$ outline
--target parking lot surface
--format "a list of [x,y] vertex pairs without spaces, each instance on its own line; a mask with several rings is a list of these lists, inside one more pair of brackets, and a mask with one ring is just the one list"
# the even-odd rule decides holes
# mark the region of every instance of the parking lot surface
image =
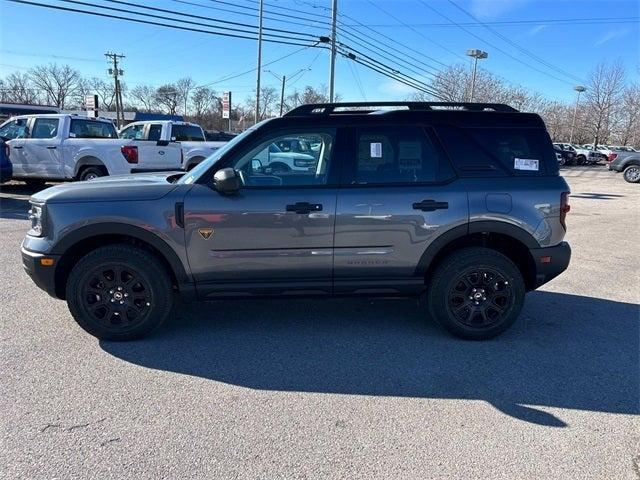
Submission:
[[172,321],[148,339],[130,343],[105,343],[87,335],[73,321],[64,302],[52,299],[36,287],[22,270],[19,247],[27,228],[26,213],[29,191],[18,183],[3,186],[0,195],[0,274],[2,450],[2,478],[288,478],[505,478],[639,479],[639,281],[640,187],[600,167],[563,169],[572,191],[567,238],[574,250],[570,270],[528,297],[523,314],[514,327],[501,337],[481,343],[453,339],[426,317],[426,308],[414,300],[274,300],[221,302],[179,306]]

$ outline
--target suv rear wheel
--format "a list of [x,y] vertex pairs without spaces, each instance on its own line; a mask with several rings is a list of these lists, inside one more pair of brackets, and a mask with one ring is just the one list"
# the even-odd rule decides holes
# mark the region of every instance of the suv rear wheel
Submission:
[[90,166],[83,169],[78,178],[78,179],[82,181],[89,180],[100,177],[104,176],[107,174],[103,168],[98,166]]
[[519,316],[524,302],[525,288],[523,277],[516,265],[508,258],[497,251],[481,247],[472,247],[459,250],[448,256],[436,269],[431,280],[428,292],[428,305],[432,317],[454,335],[467,339],[480,340],[494,337],[508,329]]
[[168,273],[157,257],[142,249],[127,245],[111,245],[96,249],[80,259],[71,272],[67,282],[67,300],[70,311],[77,322],[85,331],[101,339],[110,340],[132,340],[146,335],[163,323],[170,314],[174,301],[172,287]]

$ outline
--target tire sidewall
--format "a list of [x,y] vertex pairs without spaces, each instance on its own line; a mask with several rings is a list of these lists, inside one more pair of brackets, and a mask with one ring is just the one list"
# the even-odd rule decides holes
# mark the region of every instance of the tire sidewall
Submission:
[[640,178],[639,178],[635,180],[629,179],[628,174],[632,169],[635,169],[640,170],[640,166],[633,165],[626,168],[623,173],[623,177],[627,183],[638,183],[640,180]]
[[[80,175],[78,180],[85,181],[90,180],[94,178],[98,178],[104,176],[105,176],[104,171],[99,167],[89,167],[85,169],[84,169]],[[91,174],[95,174],[95,177],[89,178],[86,177]]]
[[[525,289],[524,281],[520,272],[514,263],[505,256],[496,251],[486,248],[478,247],[463,249],[449,256],[435,271],[428,293],[429,309],[432,317],[451,333],[459,337],[474,340],[488,339],[498,335],[506,330],[518,319],[524,303]],[[459,278],[459,274],[471,267],[492,269],[499,271],[510,284],[512,291],[512,298],[511,303],[500,322],[492,326],[482,329],[470,327],[459,322],[450,312],[447,304],[450,290],[455,284]]]

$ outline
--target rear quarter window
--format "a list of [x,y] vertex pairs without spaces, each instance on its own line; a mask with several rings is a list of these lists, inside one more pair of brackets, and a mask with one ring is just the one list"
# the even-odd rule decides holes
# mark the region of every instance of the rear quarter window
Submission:
[[552,175],[558,173],[558,166],[553,146],[546,131],[542,129],[528,128],[461,128],[449,126],[441,126],[436,129],[453,163],[463,176],[529,176]]

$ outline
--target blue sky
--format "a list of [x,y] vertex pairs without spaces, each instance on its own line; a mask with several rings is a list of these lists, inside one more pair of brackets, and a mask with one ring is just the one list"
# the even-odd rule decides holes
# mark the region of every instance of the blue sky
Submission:
[[[352,32],[349,26],[357,21],[370,26],[372,30],[364,30],[370,41],[379,40],[419,60],[432,71],[452,63],[470,61],[463,53],[470,48],[479,48],[489,52],[489,58],[481,62],[482,67],[516,84],[558,100],[572,100],[577,80],[566,77],[565,72],[584,80],[598,62],[620,60],[626,65],[629,79],[637,81],[640,74],[640,1],[631,0],[454,0],[461,10],[448,0],[338,0],[342,28]],[[209,84],[218,91],[233,90],[235,99],[245,100],[255,86],[255,71],[230,80],[224,78],[255,68],[257,42],[165,28],[17,4],[0,0],[0,77],[14,70],[25,71],[35,65],[52,62],[71,64],[86,76],[107,77],[104,53],[110,50],[124,54],[125,82],[130,86],[143,83],[157,86],[189,75],[199,84]],[[336,90],[347,100],[363,100],[362,91],[368,100],[402,99],[413,90],[339,56],[337,63]],[[254,24],[255,0],[190,0],[182,2],[173,0],[124,0],[129,2],[214,18]],[[267,10],[301,17],[305,26],[266,20],[264,26],[327,36],[321,15],[327,15],[332,0],[266,0]],[[308,48],[266,67],[279,75],[290,75],[302,68],[309,69],[295,77],[291,88],[328,83],[328,51]],[[554,22],[507,24],[497,22],[595,18],[636,18],[634,22],[558,24]],[[263,49],[265,63],[300,49],[294,46],[265,43]],[[491,22],[491,28],[554,67],[539,63],[484,27],[476,25],[463,9],[482,22]],[[279,86],[278,79],[266,72],[262,84]],[[54,0],[33,0],[73,8],[87,8]],[[129,7],[99,0],[83,1],[119,8]],[[348,34],[339,34],[339,40],[350,45]],[[237,15],[221,9],[242,11],[249,15]],[[464,30],[449,21],[466,25]]]

